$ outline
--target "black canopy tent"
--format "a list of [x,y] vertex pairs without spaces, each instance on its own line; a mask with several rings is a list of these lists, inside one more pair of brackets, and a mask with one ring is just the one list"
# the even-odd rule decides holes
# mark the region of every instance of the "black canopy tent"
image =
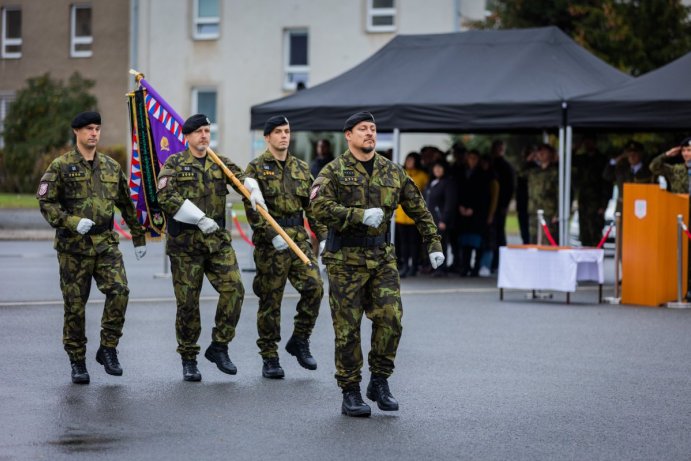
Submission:
[[[510,30],[476,30],[459,33],[397,36],[379,51],[359,65],[329,81],[286,97],[251,107],[251,129],[260,129],[267,118],[277,114],[285,115],[291,122],[291,128],[296,131],[341,131],[345,119],[355,111],[368,110],[374,113],[379,131],[393,131],[396,145],[399,132],[499,132],[538,131],[560,127],[560,198],[561,242],[565,242],[568,217],[570,162],[563,161],[570,150],[570,133],[565,124],[565,102],[577,96],[592,93],[626,82],[632,78],[610,66],[581,47],[556,27]],[[398,145],[394,155],[398,160]]]
[[611,89],[575,98],[569,102],[569,124],[575,127],[600,129],[653,131],[658,130],[686,130],[691,128],[691,52],[674,61],[658,69]]

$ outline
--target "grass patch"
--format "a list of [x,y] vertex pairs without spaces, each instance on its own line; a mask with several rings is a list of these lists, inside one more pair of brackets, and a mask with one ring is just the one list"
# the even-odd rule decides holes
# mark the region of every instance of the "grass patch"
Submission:
[[38,202],[34,194],[24,194],[4,193],[0,193],[0,208],[21,208],[36,209],[39,207]]

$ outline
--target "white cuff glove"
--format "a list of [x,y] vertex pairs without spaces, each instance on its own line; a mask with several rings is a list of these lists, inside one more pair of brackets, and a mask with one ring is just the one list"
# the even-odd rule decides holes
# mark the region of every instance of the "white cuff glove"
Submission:
[[318,256],[321,256],[325,248],[326,242],[326,240],[323,240],[319,242]]
[[375,228],[379,227],[382,221],[384,216],[384,211],[380,208],[369,208],[364,211],[363,222],[364,225]]
[[287,249],[288,245],[281,235],[276,235],[272,240],[272,244],[277,251],[282,251]]
[[433,252],[429,254],[429,256],[430,262],[433,269],[437,269],[439,267],[444,263],[445,259],[445,257],[442,252]]
[[84,235],[90,230],[93,225],[95,225],[95,222],[87,218],[81,218],[77,225],[76,229],[79,234]]
[[192,202],[190,200],[186,199],[176,213],[173,218],[178,221],[189,224],[198,225],[201,219],[205,217],[204,212],[200,209]]
[[138,246],[134,247],[135,256],[137,260],[140,260],[146,255],[147,249],[145,245],[141,245],[143,246]]
[[259,204],[265,209],[267,208],[262,194],[257,181],[253,178],[246,177],[243,184],[245,188],[247,188],[250,193],[250,201],[253,209],[256,210],[256,205]]
[[205,234],[209,234],[214,232],[218,230],[219,228],[218,224],[210,218],[203,216],[197,224],[197,225],[201,231]]

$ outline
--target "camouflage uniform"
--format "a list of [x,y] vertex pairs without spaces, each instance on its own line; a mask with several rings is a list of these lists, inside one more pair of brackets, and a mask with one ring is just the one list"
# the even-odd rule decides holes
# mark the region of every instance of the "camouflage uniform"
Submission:
[[[129,293],[122,255],[118,248],[119,237],[113,230],[114,206],[119,208],[130,229],[135,247],[145,245],[145,231],[136,218],[136,212],[129,195],[128,181],[117,162],[104,154],[95,153],[93,165],[74,149],[53,161],[41,178],[37,196],[43,216],[56,230],[54,242],[60,269],[60,281],[64,302],[64,318],[63,341],[64,347],[71,361],[84,361],[87,339],[85,335],[85,306],[90,294],[92,276],[98,288],[106,297],[101,323],[101,346],[115,348],[122,334]],[[96,223],[85,236],[76,231],[77,225],[82,218],[89,218]]]
[[604,179],[601,173],[606,166],[607,158],[598,152],[587,154],[578,155],[573,158],[575,187],[578,195],[578,210],[580,238],[582,246],[596,246],[602,237],[602,233],[605,222],[604,213],[611,195],[612,184]]
[[[360,325],[363,313],[373,322],[371,344],[368,360],[371,374],[389,377],[394,370],[394,361],[402,329],[401,325],[402,309],[400,295],[400,283],[393,244],[389,243],[388,228],[390,220],[399,203],[407,215],[414,219],[429,252],[441,252],[440,238],[433,220],[418,189],[402,168],[375,153],[372,177],[368,175],[364,167],[350,152],[346,152],[322,169],[311,190],[311,205],[315,218],[329,227],[329,236],[322,258],[327,268],[330,287],[329,297],[335,334],[336,379],[342,390],[360,385],[363,361],[360,337]],[[382,223],[377,229],[362,225],[365,208],[379,207],[385,212]]]
[[[529,220],[530,242],[537,243],[537,210],[543,209],[544,213],[544,218],[551,234],[554,239],[558,239],[558,223],[553,223],[552,219],[558,216],[558,197],[559,193],[558,170],[558,165],[553,163],[546,168],[536,168],[524,169],[521,174],[526,175],[528,182],[528,210]],[[545,236],[542,242],[548,242]]]
[[306,339],[310,337],[317,318],[323,293],[323,286],[309,236],[304,226],[303,210],[306,210],[311,229],[315,232],[320,241],[326,239],[326,228],[312,219],[309,209],[309,189],[313,181],[307,163],[289,154],[283,166],[268,150],[247,165],[246,175],[257,180],[270,214],[308,257],[314,262],[310,268],[289,249],[277,251],[271,242],[277,233],[250,205],[245,204],[248,219],[253,229],[254,257],[257,271],[252,287],[259,300],[257,323],[259,338],[257,342],[262,358],[277,357],[277,344],[280,340],[280,308],[287,279],[300,294],[294,321],[294,336]]
[[667,157],[664,152],[652,160],[649,167],[652,174],[656,176],[664,176],[668,182],[670,192],[675,193],[683,193],[685,194],[689,192],[689,184],[687,167],[685,163],[670,164],[666,162]]
[[613,166],[610,162],[603,171],[603,178],[611,182],[616,183],[618,190],[618,197],[616,211],[622,213],[623,201],[623,183],[651,183],[652,179],[652,173],[643,161],[641,168],[634,174],[628,161],[626,158],[623,158]]
[[[204,274],[220,296],[215,317],[215,326],[212,331],[212,342],[226,345],[233,339],[240,314],[244,293],[235,253],[231,245],[231,235],[225,228],[225,210],[228,179],[218,165],[207,155],[202,163],[188,150],[169,156],[160,172],[158,186],[158,200],[167,217],[167,253],[170,259],[173,282],[177,305],[176,323],[177,349],[183,360],[194,360],[200,349],[197,343],[201,330],[199,300]],[[209,217],[219,224],[219,230],[205,236],[196,225],[180,223],[172,218],[186,199],[190,200]],[[220,158],[241,182],[245,175],[236,165],[226,158]]]

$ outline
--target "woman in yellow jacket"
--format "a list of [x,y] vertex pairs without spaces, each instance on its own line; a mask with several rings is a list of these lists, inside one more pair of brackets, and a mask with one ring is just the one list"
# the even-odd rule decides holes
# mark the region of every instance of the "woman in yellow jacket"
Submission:
[[[414,222],[411,218],[407,216],[400,206],[396,209],[395,218],[398,242],[396,246],[399,251],[398,257],[401,262],[399,270],[400,277],[412,276],[416,275],[419,263],[419,256],[421,252],[421,239]],[[404,167],[407,173],[422,193],[429,182],[429,175],[423,169],[421,162],[421,156],[416,152],[412,152],[407,155],[404,163]]]

